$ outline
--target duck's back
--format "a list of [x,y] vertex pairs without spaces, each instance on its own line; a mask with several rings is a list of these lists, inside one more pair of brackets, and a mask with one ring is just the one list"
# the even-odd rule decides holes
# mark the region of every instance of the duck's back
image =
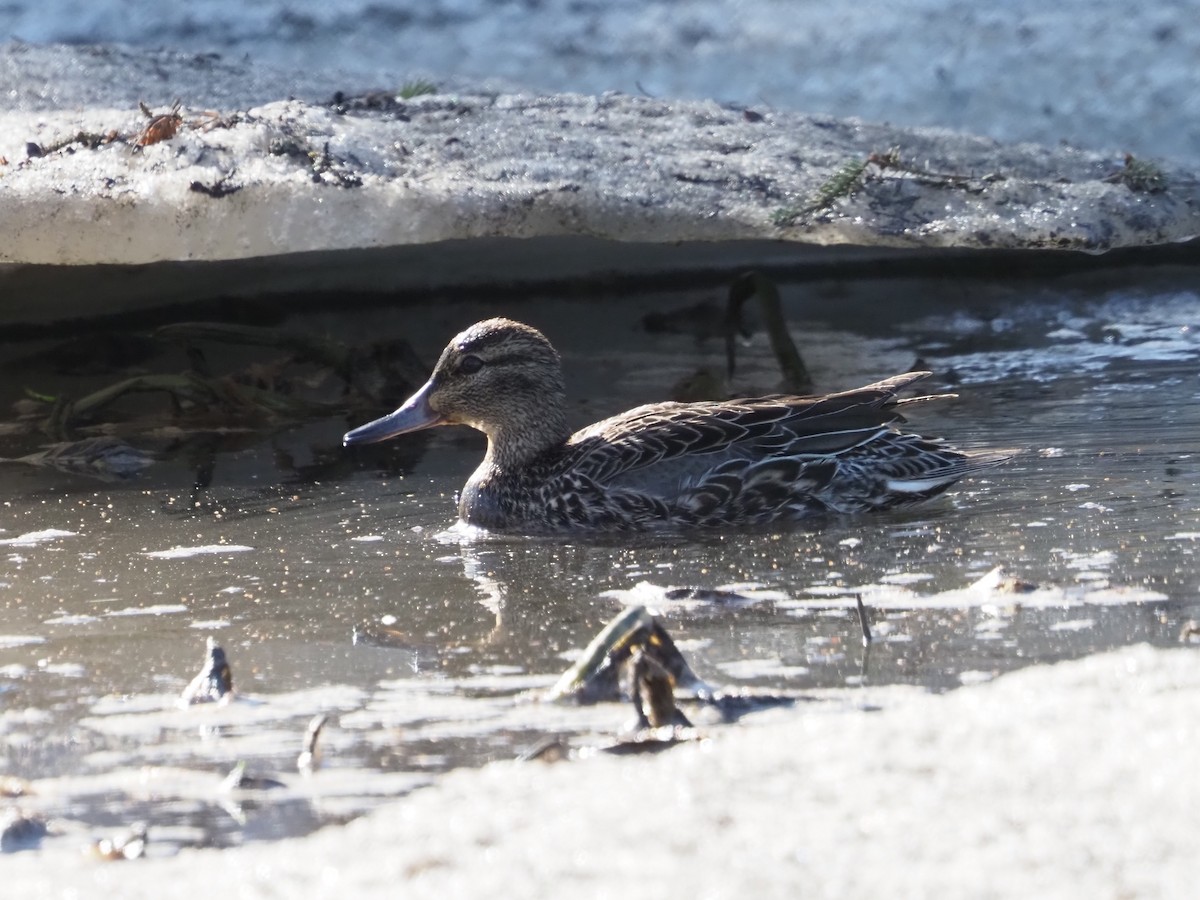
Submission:
[[916,502],[936,495],[967,473],[998,461],[998,457],[972,457],[916,435],[899,433],[890,426],[901,419],[895,392],[928,373],[911,373],[860,389],[818,398],[775,396],[743,401],[643,406],[579,431],[537,476],[539,513],[566,524],[600,528],[748,524],[800,519],[825,512],[859,512]]

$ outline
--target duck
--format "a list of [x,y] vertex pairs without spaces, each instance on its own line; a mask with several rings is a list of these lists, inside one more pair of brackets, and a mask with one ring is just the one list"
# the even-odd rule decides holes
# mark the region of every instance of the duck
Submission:
[[491,318],[472,325],[448,342],[426,383],[395,411],[347,432],[342,441],[348,447],[381,441],[434,426],[464,424],[487,435],[487,453],[458,496],[460,522],[488,531],[538,533],[771,526],[832,514],[855,514],[907,506],[939,495],[958,480],[1004,460],[1007,454],[958,451],[937,440],[898,430],[903,409],[953,393],[901,398],[898,394],[932,373],[915,370],[855,389],[819,396],[770,395],[749,399],[644,404],[571,433],[561,358],[549,340],[536,328],[507,318]]

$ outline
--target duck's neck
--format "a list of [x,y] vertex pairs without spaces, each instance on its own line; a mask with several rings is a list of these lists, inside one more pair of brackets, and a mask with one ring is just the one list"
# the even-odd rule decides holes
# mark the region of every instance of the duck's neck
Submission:
[[506,528],[523,519],[524,492],[532,481],[539,480],[537,462],[565,444],[570,435],[561,406],[550,410],[542,409],[537,417],[524,416],[521,421],[510,421],[501,427],[493,427],[485,431],[488,437],[488,448],[484,459],[466,483],[460,495],[459,514],[464,522],[484,528]]
[[515,421],[508,421],[487,431],[488,445],[484,465],[496,472],[509,472],[521,469],[546,453],[562,446],[570,436],[565,413],[560,405],[555,404],[541,409],[534,414],[526,415]]

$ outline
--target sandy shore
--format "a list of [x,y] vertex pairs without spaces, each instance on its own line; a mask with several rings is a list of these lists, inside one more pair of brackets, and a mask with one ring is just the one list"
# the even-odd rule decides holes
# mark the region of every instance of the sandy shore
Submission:
[[105,865],[70,856],[20,854],[5,860],[6,896],[160,898],[385,897],[664,897],[1191,897],[1195,886],[1195,830],[1200,774],[1193,763],[1200,736],[1200,656],[1191,648],[1163,652],[1142,646],[1051,667],[1035,667],[941,697],[903,688],[868,688],[848,694],[846,704],[820,704],[753,716],[712,733],[712,739],[657,755],[594,758],[556,764],[507,762],[455,773],[346,827],[326,829],[305,838],[223,851],[185,851],[176,857]]

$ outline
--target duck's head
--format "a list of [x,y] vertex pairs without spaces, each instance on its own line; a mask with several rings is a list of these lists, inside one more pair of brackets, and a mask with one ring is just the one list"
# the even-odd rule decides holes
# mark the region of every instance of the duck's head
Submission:
[[495,318],[475,324],[452,339],[443,352],[426,384],[393,413],[348,432],[343,439],[345,445],[377,442],[402,434],[438,425],[464,424],[483,432],[489,437],[489,455],[499,464],[517,464],[566,439],[565,396],[560,357],[541,331],[509,319]]

